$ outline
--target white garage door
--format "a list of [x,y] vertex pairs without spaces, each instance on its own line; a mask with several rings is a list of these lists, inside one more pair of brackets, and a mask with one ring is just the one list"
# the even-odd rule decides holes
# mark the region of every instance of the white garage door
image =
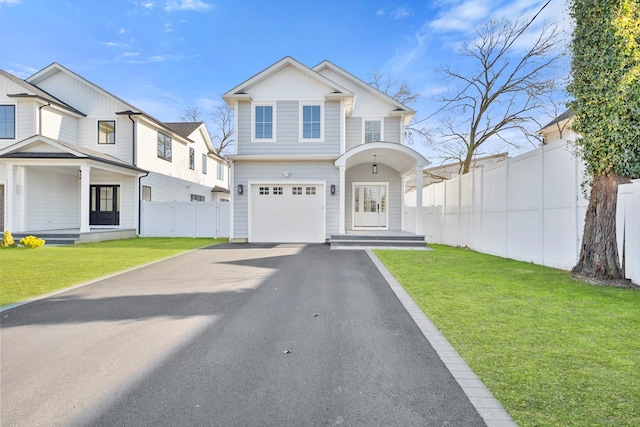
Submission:
[[325,198],[324,185],[320,184],[251,184],[250,194],[249,242],[289,243],[325,243]]

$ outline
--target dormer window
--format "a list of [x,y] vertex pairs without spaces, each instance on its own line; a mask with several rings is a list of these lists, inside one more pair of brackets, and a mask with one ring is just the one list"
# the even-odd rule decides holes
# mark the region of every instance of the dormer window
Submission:
[[0,139],[15,139],[15,105],[0,105]]
[[98,144],[115,144],[115,120],[109,120],[107,121],[98,121]]
[[312,140],[321,141],[323,137],[322,126],[322,104],[302,104],[300,121],[301,125],[301,140]]
[[270,141],[274,140],[275,128],[274,118],[275,116],[275,106],[272,104],[254,104],[253,108],[253,118],[254,124],[253,131],[253,139],[259,141]]
[[382,140],[382,120],[364,120],[364,143],[374,142],[378,142]]

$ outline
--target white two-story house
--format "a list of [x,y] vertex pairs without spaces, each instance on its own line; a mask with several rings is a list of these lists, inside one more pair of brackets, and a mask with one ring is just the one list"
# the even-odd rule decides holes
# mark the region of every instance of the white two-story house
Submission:
[[[325,242],[335,236],[351,233],[402,233],[407,227],[404,206],[405,182],[411,178],[421,186],[422,172],[428,161],[420,154],[405,144],[405,128],[416,112],[328,61],[310,68],[287,56],[221,96],[235,111],[235,152],[230,156],[232,208],[231,242]],[[413,218],[416,234],[422,234],[422,223]],[[418,210],[423,205],[418,199]]]
[[227,162],[215,153],[206,127],[201,123],[163,123],[57,63],[54,63],[24,80],[0,69],[0,227],[15,233],[40,233],[55,230],[76,230],[81,234],[96,234],[89,241],[135,236],[140,231],[140,201],[210,201],[226,197],[229,183]]

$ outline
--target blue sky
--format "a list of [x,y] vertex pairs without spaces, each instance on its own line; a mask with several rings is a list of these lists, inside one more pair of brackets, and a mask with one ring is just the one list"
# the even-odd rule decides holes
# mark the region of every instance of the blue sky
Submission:
[[[492,17],[514,17],[524,13],[534,14],[546,0],[436,0],[432,1],[344,0],[303,1],[217,0],[112,0],[105,2],[86,0],[0,0],[0,37],[5,47],[0,58],[0,68],[24,79],[55,61],[163,121],[175,121],[187,107],[196,106],[206,113],[217,103],[222,103],[221,94],[286,56],[290,56],[311,67],[326,59],[366,81],[373,70],[391,73],[396,80],[406,80],[420,98],[412,107],[418,111],[418,118],[428,116],[439,107],[431,99],[445,89],[437,71],[444,66],[466,66],[456,54],[461,42],[472,37],[472,28]],[[565,0],[552,0],[530,30],[533,35],[545,19],[555,19],[568,26]],[[426,149],[417,143],[415,148],[427,155]]]

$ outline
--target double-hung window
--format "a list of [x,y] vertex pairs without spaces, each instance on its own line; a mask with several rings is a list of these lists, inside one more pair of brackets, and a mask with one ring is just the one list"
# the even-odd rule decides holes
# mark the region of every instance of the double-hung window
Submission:
[[378,142],[382,140],[382,124],[381,120],[364,120],[364,143],[373,142]]
[[310,140],[321,141],[323,137],[322,126],[322,104],[302,104],[301,109],[301,115],[300,119],[301,125],[301,140]]
[[0,139],[15,139],[15,105],[0,105]]
[[254,105],[254,109],[253,113],[254,117],[254,131],[253,136],[255,140],[267,141],[274,140],[275,128],[274,120],[275,112],[274,105]]
[[203,174],[207,174],[207,165],[208,159],[207,154],[202,154],[202,172]]
[[172,162],[172,140],[170,136],[166,135],[161,132],[158,132],[157,149],[157,157]]
[[104,121],[98,121],[98,144],[115,144],[115,126],[116,122],[113,120],[106,120]]
[[224,181],[224,165],[221,163],[217,163],[217,179],[221,181]]

